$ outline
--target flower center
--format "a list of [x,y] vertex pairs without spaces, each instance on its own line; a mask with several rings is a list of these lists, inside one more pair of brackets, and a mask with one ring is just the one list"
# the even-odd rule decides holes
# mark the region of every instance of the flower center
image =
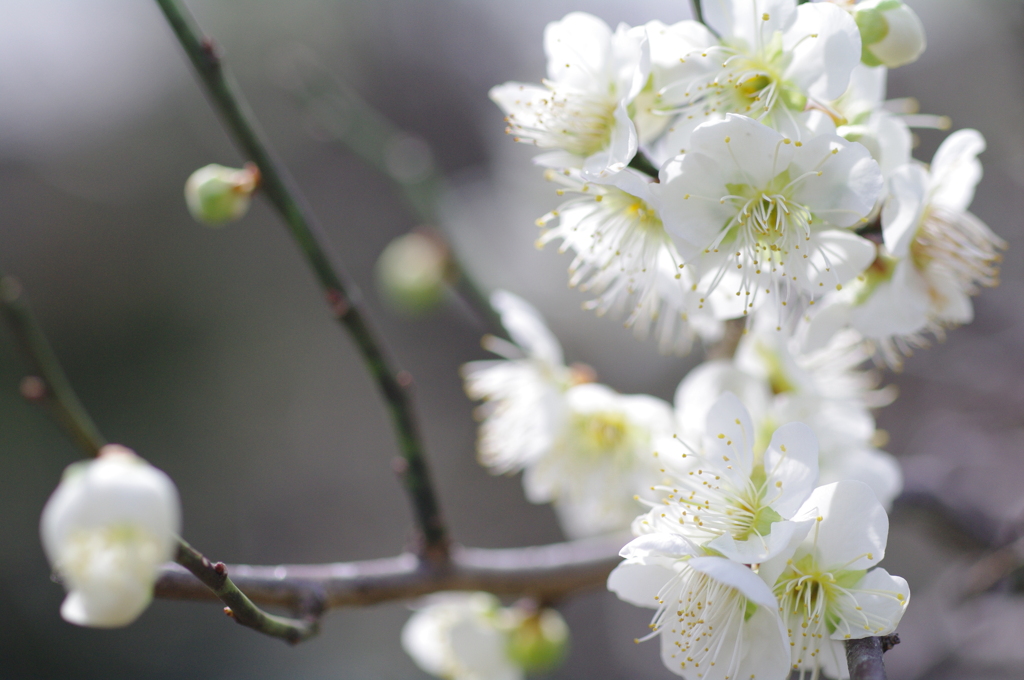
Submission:
[[587,413],[574,413],[571,422],[573,438],[578,444],[577,449],[584,457],[593,458],[610,456],[628,461],[632,459],[632,451],[636,436],[627,418],[623,413],[614,411],[599,411]]

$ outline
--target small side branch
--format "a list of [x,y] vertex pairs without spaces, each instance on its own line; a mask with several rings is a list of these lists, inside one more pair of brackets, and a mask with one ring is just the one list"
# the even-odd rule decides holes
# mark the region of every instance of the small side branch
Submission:
[[194,19],[180,0],[156,0],[238,147],[261,172],[261,190],[279,213],[315,276],[335,317],[346,329],[357,346],[369,371],[386,401],[397,436],[403,464],[396,467],[410,496],[423,541],[422,553],[441,563],[446,559],[448,539],[430,477],[420,436],[417,430],[407,389],[411,384],[410,374],[395,369],[385,354],[382,343],[370,325],[355,288],[343,271],[329,256],[325,237],[283,165],[274,157],[248,105],[224,67],[212,41],[202,35]]
[[887,680],[883,662],[883,654],[900,642],[897,634],[880,637],[870,637],[857,640],[847,640],[845,644],[847,661],[850,674],[850,680]]
[[0,275],[0,307],[22,351],[31,364],[33,373],[22,380],[20,388],[23,396],[28,400],[43,406],[81,449],[93,456],[107,443],[72,388],[49,342],[31,309],[24,301],[22,284],[13,277]]
[[202,587],[226,604],[224,612],[238,623],[269,636],[279,638],[294,645],[316,634],[319,628],[318,622],[322,607],[322,600],[307,591],[301,601],[308,613],[301,619],[293,619],[275,616],[263,612],[236,586],[228,575],[228,569],[222,562],[213,563],[181,539],[175,561],[186,569],[200,581]]
[[[300,611],[312,592],[320,595],[325,609],[369,605],[387,601],[406,600],[441,591],[486,591],[500,596],[532,598],[544,604],[557,602],[576,592],[604,588],[609,572],[621,561],[618,552],[626,537],[607,537],[542,546],[513,549],[488,549],[453,547],[449,564],[438,566],[410,554],[369,561],[313,565],[248,566],[242,565],[225,567],[238,587],[244,590],[254,603]],[[204,601],[214,599],[210,590],[177,565],[165,565],[155,587],[155,596],[162,599]]]

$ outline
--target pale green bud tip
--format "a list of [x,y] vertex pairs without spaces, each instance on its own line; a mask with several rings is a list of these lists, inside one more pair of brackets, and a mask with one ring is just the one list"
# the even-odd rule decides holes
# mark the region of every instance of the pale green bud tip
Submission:
[[197,170],[187,180],[185,186],[185,197],[189,211],[197,221],[214,226],[237,220],[244,216],[250,205],[251,197],[259,182],[259,171],[252,163],[241,169],[231,168],[215,164],[211,164]]
[[868,0],[857,5],[854,16],[862,37],[862,62],[869,66],[884,66],[892,68],[912,63],[923,53],[926,43],[923,25],[917,15],[900,0]]
[[508,654],[510,659],[528,673],[549,671],[559,666],[565,657],[569,640],[569,628],[560,614],[551,608],[524,616],[509,633]]
[[427,311],[443,299],[447,283],[453,276],[453,268],[446,245],[438,236],[417,231],[394,239],[384,250],[377,262],[376,272],[379,289],[385,299],[401,311],[414,314]]

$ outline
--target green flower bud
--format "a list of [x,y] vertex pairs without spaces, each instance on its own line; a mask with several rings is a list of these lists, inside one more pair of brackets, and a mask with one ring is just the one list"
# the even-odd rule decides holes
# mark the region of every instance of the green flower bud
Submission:
[[448,281],[452,278],[453,268],[446,245],[439,237],[418,230],[392,240],[381,254],[376,265],[378,287],[384,298],[400,311],[412,314],[428,311],[443,299]]
[[870,67],[883,65],[892,68],[911,63],[917,59],[927,46],[923,26],[915,13],[900,0],[867,0],[856,5],[854,12],[854,18],[860,30],[862,41],[862,62]]
[[189,211],[197,221],[213,226],[217,226],[242,218],[249,208],[251,197],[259,182],[259,173],[256,167],[250,163],[243,169],[231,168],[215,164],[211,164],[195,171],[187,180],[185,186],[185,197]]
[[508,655],[510,659],[528,673],[549,671],[560,665],[566,654],[569,638],[569,628],[561,615],[553,609],[545,609],[538,612],[525,613],[515,616],[520,620],[509,630]]

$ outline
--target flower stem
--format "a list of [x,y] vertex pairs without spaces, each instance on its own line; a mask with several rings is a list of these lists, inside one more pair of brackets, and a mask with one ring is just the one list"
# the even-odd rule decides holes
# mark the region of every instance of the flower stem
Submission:
[[190,13],[179,0],[156,0],[206,88],[208,95],[222,116],[227,129],[240,149],[258,168],[261,174],[261,190],[280,214],[320,285],[335,317],[347,330],[361,353],[364,361],[388,405],[401,453],[401,464],[396,467],[410,496],[421,534],[423,554],[439,561],[446,560],[448,537],[431,482],[420,436],[417,431],[407,390],[411,385],[409,374],[393,368],[367,318],[355,287],[337,264],[327,254],[326,239],[287,172],[272,154],[256,124],[248,106],[225,69],[211,40],[202,35]]
[[32,366],[33,374],[23,379],[21,383],[21,392],[26,399],[43,405],[77,445],[91,455],[95,455],[107,442],[75,393],[37,319],[23,297],[23,287],[15,277],[0,275],[0,307],[17,340],[20,347]]
[[692,0],[694,19],[698,22],[703,24],[704,22],[701,0]]
[[319,629],[319,617],[323,610],[323,599],[313,587],[306,587],[302,603],[305,614],[300,620],[271,615],[262,611],[243,593],[236,586],[229,577],[227,567],[222,563],[213,563],[183,540],[180,539],[175,561],[189,571],[225,604],[225,613],[240,624],[267,635],[295,644],[316,635]]

